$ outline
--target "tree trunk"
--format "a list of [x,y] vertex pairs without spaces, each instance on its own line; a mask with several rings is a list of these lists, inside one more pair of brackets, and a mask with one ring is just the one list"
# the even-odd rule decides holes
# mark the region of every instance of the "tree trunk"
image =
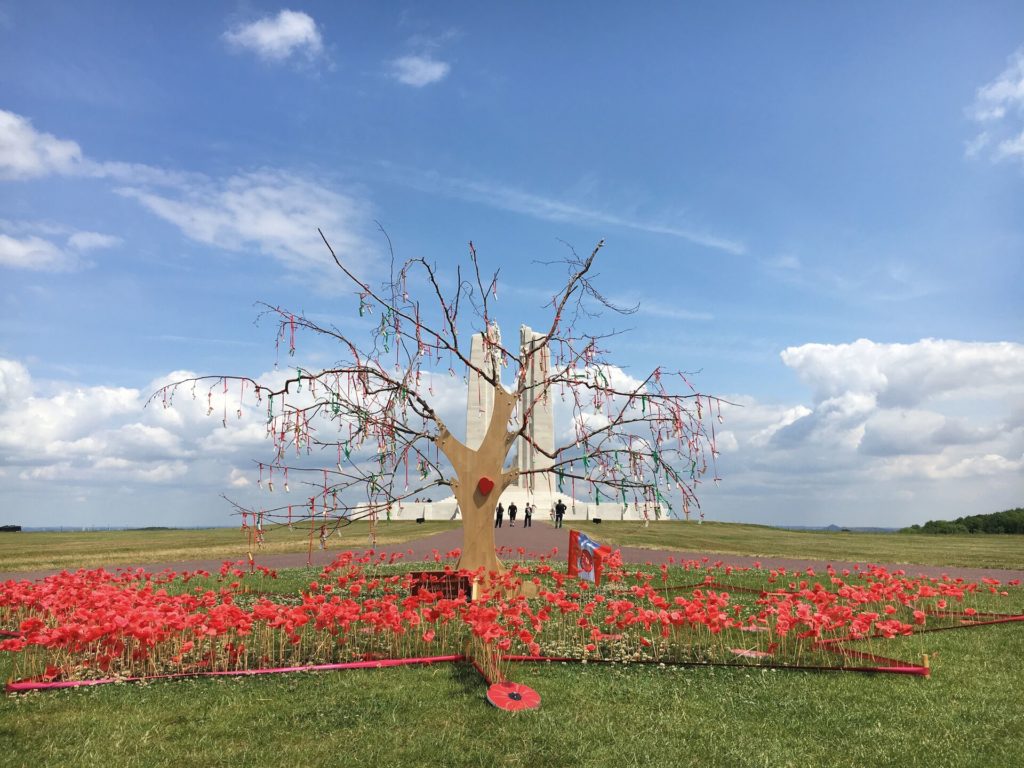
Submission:
[[[452,463],[455,473],[452,485],[463,520],[463,546],[458,568],[468,570],[475,570],[482,567],[485,572],[505,573],[505,569],[497,557],[495,549],[494,526],[496,506],[502,492],[518,477],[518,470],[503,471],[503,465],[514,435],[507,427],[516,398],[499,385],[495,389],[491,419],[481,445],[475,450],[470,449],[445,430],[437,439],[438,445]],[[480,482],[485,477],[494,485],[487,494],[481,493]]]

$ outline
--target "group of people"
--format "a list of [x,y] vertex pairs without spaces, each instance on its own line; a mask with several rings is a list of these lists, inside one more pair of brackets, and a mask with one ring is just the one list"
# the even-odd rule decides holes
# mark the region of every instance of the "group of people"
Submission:
[[[524,522],[523,527],[532,527],[532,519],[535,509],[531,503],[527,502],[524,508]],[[496,508],[495,515],[495,527],[499,528],[503,527],[503,523],[505,511],[504,506],[499,502]],[[518,508],[515,502],[510,502],[508,509],[509,527],[515,527],[515,522],[517,518]]]
[[[555,505],[553,510],[554,516],[554,528],[561,528],[564,515],[567,508],[560,498]],[[528,501],[524,508],[524,518],[523,527],[532,527],[532,519],[536,508]],[[505,509],[500,501],[496,507],[495,516],[495,528],[499,528],[503,527]],[[518,508],[514,501],[509,503],[508,512],[509,523],[510,527],[515,527],[515,522],[517,518]]]

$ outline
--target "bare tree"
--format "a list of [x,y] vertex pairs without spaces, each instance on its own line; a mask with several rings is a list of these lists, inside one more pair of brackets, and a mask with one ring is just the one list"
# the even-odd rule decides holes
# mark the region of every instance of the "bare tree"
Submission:
[[[275,449],[273,460],[259,465],[261,482],[287,484],[301,474],[310,493],[297,514],[292,504],[262,510],[235,504],[241,516],[276,524],[300,519],[312,526],[337,526],[358,518],[379,519],[397,506],[441,486],[453,490],[462,514],[464,539],[460,568],[503,572],[495,553],[493,519],[499,496],[521,473],[505,464],[516,438],[549,459],[551,466],[527,472],[550,474],[561,492],[582,490],[600,500],[634,503],[657,515],[671,510],[670,494],[680,493],[685,517],[698,508],[697,486],[716,460],[714,421],[720,418],[720,399],[696,392],[684,372],[658,368],[640,380],[626,376],[608,361],[603,346],[608,336],[578,329],[605,310],[628,314],[637,309],[614,306],[593,284],[593,268],[603,241],[585,258],[573,252],[557,264],[567,269],[564,285],[550,300],[551,320],[539,343],[522,350],[509,350],[492,331],[492,302],[497,298],[498,272],[484,278],[472,242],[466,271],[456,266],[454,285],[421,257],[397,265],[392,251],[390,278],[378,289],[358,277],[339,258],[321,233],[338,269],[355,288],[360,317],[378,318],[370,342],[359,344],[347,332],[271,305],[262,306],[278,323],[278,343],[294,354],[297,333],[310,332],[337,342],[342,356],[336,364],[315,372],[298,369],[279,386],[269,387],[245,376],[212,375],[171,383],[152,396],[170,407],[179,389],[204,384],[211,414],[215,401],[237,386],[240,401],[248,392],[267,410],[267,430]],[[434,408],[432,380],[437,372],[461,376],[473,371],[493,395],[493,408],[482,444],[472,449],[451,433]],[[571,407],[574,439],[552,451],[533,441],[529,427],[535,408],[555,396]],[[475,366],[470,353],[472,334],[481,332],[489,363]],[[539,382],[526,376],[543,349],[551,349],[551,362]],[[318,451],[331,457],[328,464],[312,468],[300,459]],[[501,385],[501,368],[511,367],[513,388]],[[421,300],[410,295],[413,284],[426,294]]]

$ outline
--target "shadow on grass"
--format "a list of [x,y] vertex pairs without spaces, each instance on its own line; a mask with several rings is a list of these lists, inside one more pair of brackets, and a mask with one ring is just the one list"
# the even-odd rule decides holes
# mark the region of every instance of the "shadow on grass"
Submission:
[[464,694],[471,697],[475,696],[479,698],[486,697],[487,684],[482,676],[469,661],[449,663],[452,679],[459,687]]

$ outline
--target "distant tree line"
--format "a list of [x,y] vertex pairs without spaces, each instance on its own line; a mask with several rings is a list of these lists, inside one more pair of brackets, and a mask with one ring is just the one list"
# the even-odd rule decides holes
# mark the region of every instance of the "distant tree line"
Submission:
[[1024,508],[1015,508],[1010,510],[987,514],[965,516],[952,521],[940,520],[931,520],[922,525],[914,525],[900,530],[905,533],[949,534],[971,533],[1000,534],[1024,534]]

